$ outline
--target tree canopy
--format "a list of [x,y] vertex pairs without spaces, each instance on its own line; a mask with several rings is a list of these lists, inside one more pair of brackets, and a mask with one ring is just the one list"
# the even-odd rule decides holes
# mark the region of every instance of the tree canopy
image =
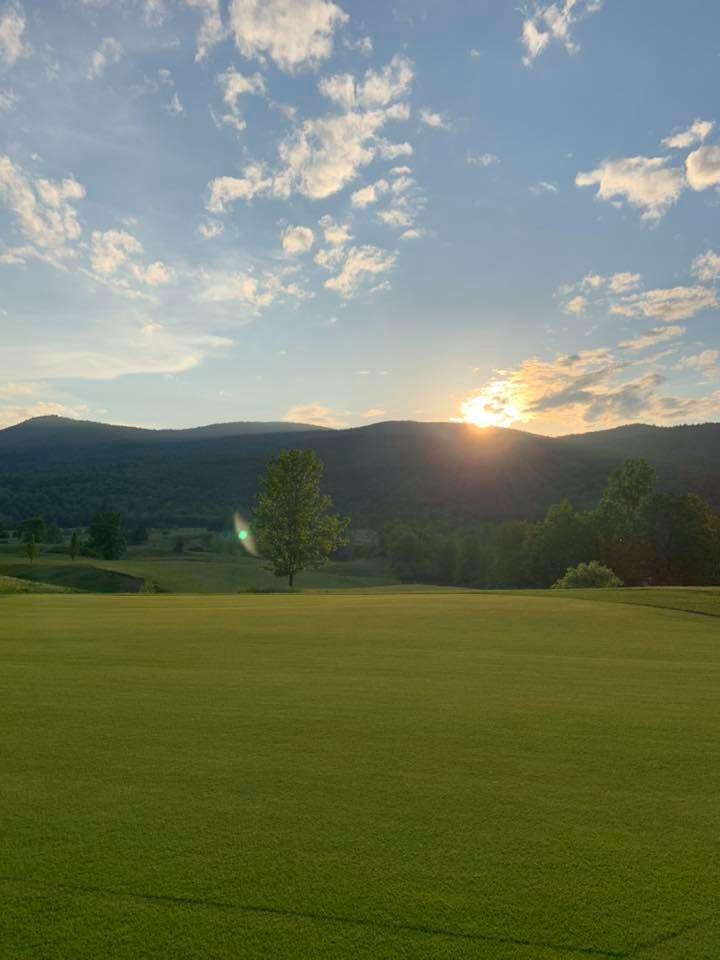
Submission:
[[304,569],[316,569],[326,563],[332,553],[347,542],[345,535],[349,520],[331,513],[332,503],[330,497],[321,493],[320,486],[323,470],[322,462],[313,451],[290,450],[282,452],[271,460],[261,481],[253,516],[253,522],[260,553],[277,577],[287,577],[289,586],[294,586],[294,577]]

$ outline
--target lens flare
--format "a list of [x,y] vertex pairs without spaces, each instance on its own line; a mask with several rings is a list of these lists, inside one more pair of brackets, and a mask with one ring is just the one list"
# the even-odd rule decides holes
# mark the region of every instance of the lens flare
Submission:
[[249,525],[244,519],[240,513],[236,511],[234,515],[234,527],[237,540],[241,543],[246,552],[252,556],[257,557],[258,553],[254,538],[250,529]]

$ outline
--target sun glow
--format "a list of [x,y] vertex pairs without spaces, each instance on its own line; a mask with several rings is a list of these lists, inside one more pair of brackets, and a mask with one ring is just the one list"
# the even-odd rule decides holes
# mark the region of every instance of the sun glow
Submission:
[[482,428],[491,427],[508,427],[522,419],[522,414],[513,402],[508,390],[508,385],[506,381],[496,381],[488,386],[482,393],[469,397],[461,404],[460,411],[462,421]]

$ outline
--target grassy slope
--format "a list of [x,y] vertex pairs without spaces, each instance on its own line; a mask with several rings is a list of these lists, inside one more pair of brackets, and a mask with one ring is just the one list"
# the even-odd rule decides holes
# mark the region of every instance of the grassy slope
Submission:
[[720,887],[717,835],[720,626],[714,618],[620,604],[486,594],[346,595],[282,597],[8,597],[0,621],[0,729],[4,732],[0,934],[4,959],[208,958],[527,960],[613,956],[655,960],[716,960],[720,928],[714,919]]
[[[148,557],[139,551],[131,551],[119,561],[107,561],[81,558],[73,562],[66,555],[47,552],[31,564],[17,551],[6,548],[0,552],[0,574],[49,582],[90,592],[136,592],[144,580],[152,580],[163,592],[225,594],[260,587],[283,587],[285,582],[264,569],[261,562],[247,557],[228,558],[216,555]],[[303,573],[297,579],[298,587],[307,589],[382,586],[395,582],[388,572],[387,565],[382,559],[329,564],[321,570]]]
[[29,580],[8,576],[0,575],[0,595],[23,593],[62,593],[69,592],[69,588],[43,582],[36,582]]
[[639,588],[580,589],[551,591],[535,590],[522,590],[504,591],[503,593],[517,596],[536,597],[569,600],[587,600],[596,602],[625,604],[663,608],[720,617],[720,587],[651,587]]

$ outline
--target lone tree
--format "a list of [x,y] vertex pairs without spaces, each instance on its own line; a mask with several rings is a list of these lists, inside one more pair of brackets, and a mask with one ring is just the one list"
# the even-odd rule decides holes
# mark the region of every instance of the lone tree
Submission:
[[126,546],[126,541],[123,533],[120,515],[115,512],[97,513],[92,519],[89,530],[90,537],[88,547],[91,553],[107,560],[118,559],[124,553]]
[[260,553],[268,562],[268,567],[279,577],[287,577],[289,586],[293,586],[295,575],[306,568],[316,569],[323,565],[334,551],[348,542],[344,533],[350,521],[329,512],[332,506],[331,498],[319,492],[324,465],[312,451],[291,450],[282,452],[270,461],[267,471],[261,479],[253,517]]
[[71,535],[69,547],[69,557],[74,561],[80,553],[81,545],[80,537],[77,531],[73,531]]
[[39,546],[34,536],[30,534],[29,538],[25,540],[24,550],[31,564],[33,564],[39,553]]

